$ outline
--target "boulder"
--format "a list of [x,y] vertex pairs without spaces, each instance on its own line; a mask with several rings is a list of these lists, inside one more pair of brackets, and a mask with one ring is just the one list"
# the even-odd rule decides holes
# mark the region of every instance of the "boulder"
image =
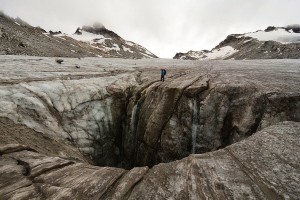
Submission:
[[63,64],[61,63],[65,60],[61,59],[55,59],[55,61],[59,64]]

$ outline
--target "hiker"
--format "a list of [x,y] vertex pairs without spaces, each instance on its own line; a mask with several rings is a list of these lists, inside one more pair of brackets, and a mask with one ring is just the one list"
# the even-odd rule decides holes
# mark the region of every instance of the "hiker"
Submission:
[[161,81],[165,82],[164,81],[164,78],[166,74],[166,69],[162,68],[161,69]]

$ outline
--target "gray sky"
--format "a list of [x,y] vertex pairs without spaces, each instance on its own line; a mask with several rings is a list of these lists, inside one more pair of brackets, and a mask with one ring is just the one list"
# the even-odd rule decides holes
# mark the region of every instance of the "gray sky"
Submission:
[[170,58],[174,56],[176,52],[185,52],[191,50],[211,49],[224,39],[229,34],[250,32],[265,28],[270,25],[281,26],[300,23],[300,0],[0,0],[0,10],[13,17],[19,17],[26,21],[30,24],[36,26],[40,26],[46,30],[58,30],[70,34],[74,33],[77,27],[84,25],[91,25],[97,21],[101,22],[109,29],[115,32],[125,39],[135,42],[145,47],[160,57]]

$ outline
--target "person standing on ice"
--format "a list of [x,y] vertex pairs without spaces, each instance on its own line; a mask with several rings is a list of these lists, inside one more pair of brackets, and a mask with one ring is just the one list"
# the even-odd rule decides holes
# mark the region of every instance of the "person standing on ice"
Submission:
[[161,69],[161,81],[165,82],[164,81],[164,78],[166,74],[166,69],[162,68]]

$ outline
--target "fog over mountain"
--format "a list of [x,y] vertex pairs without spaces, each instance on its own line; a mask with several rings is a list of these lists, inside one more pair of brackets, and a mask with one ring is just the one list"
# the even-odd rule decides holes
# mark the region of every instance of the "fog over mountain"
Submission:
[[243,33],[250,32],[254,30],[263,29],[268,26],[285,26],[289,24],[299,24],[300,14],[298,10],[300,6],[300,1],[296,0],[283,1],[279,0],[267,0],[263,1],[257,0],[248,1],[232,0],[196,0],[178,1],[166,0],[162,1],[156,0],[151,1],[139,0],[121,0],[123,1],[111,0],[107,1],[101,0],[92,0],[88,1],[76,0],[68,0],[62,1],[54,0],[50,1],[30,0],[0,0],[0,9],[12,17],[19,17],[31,24],[35,26],[40,26],[46,30],[60,30],[65,33],[72,34],[76,28],[86,24],[92,24],[95,22],[100,22],[107,28],[116,31],[120,36],[136,42],[142,45],[160,57],[166,57],[170,58],[174,56],[176,52],[185,52],[191,50],[211,49],[221,41],[228,35],[234,33]]

